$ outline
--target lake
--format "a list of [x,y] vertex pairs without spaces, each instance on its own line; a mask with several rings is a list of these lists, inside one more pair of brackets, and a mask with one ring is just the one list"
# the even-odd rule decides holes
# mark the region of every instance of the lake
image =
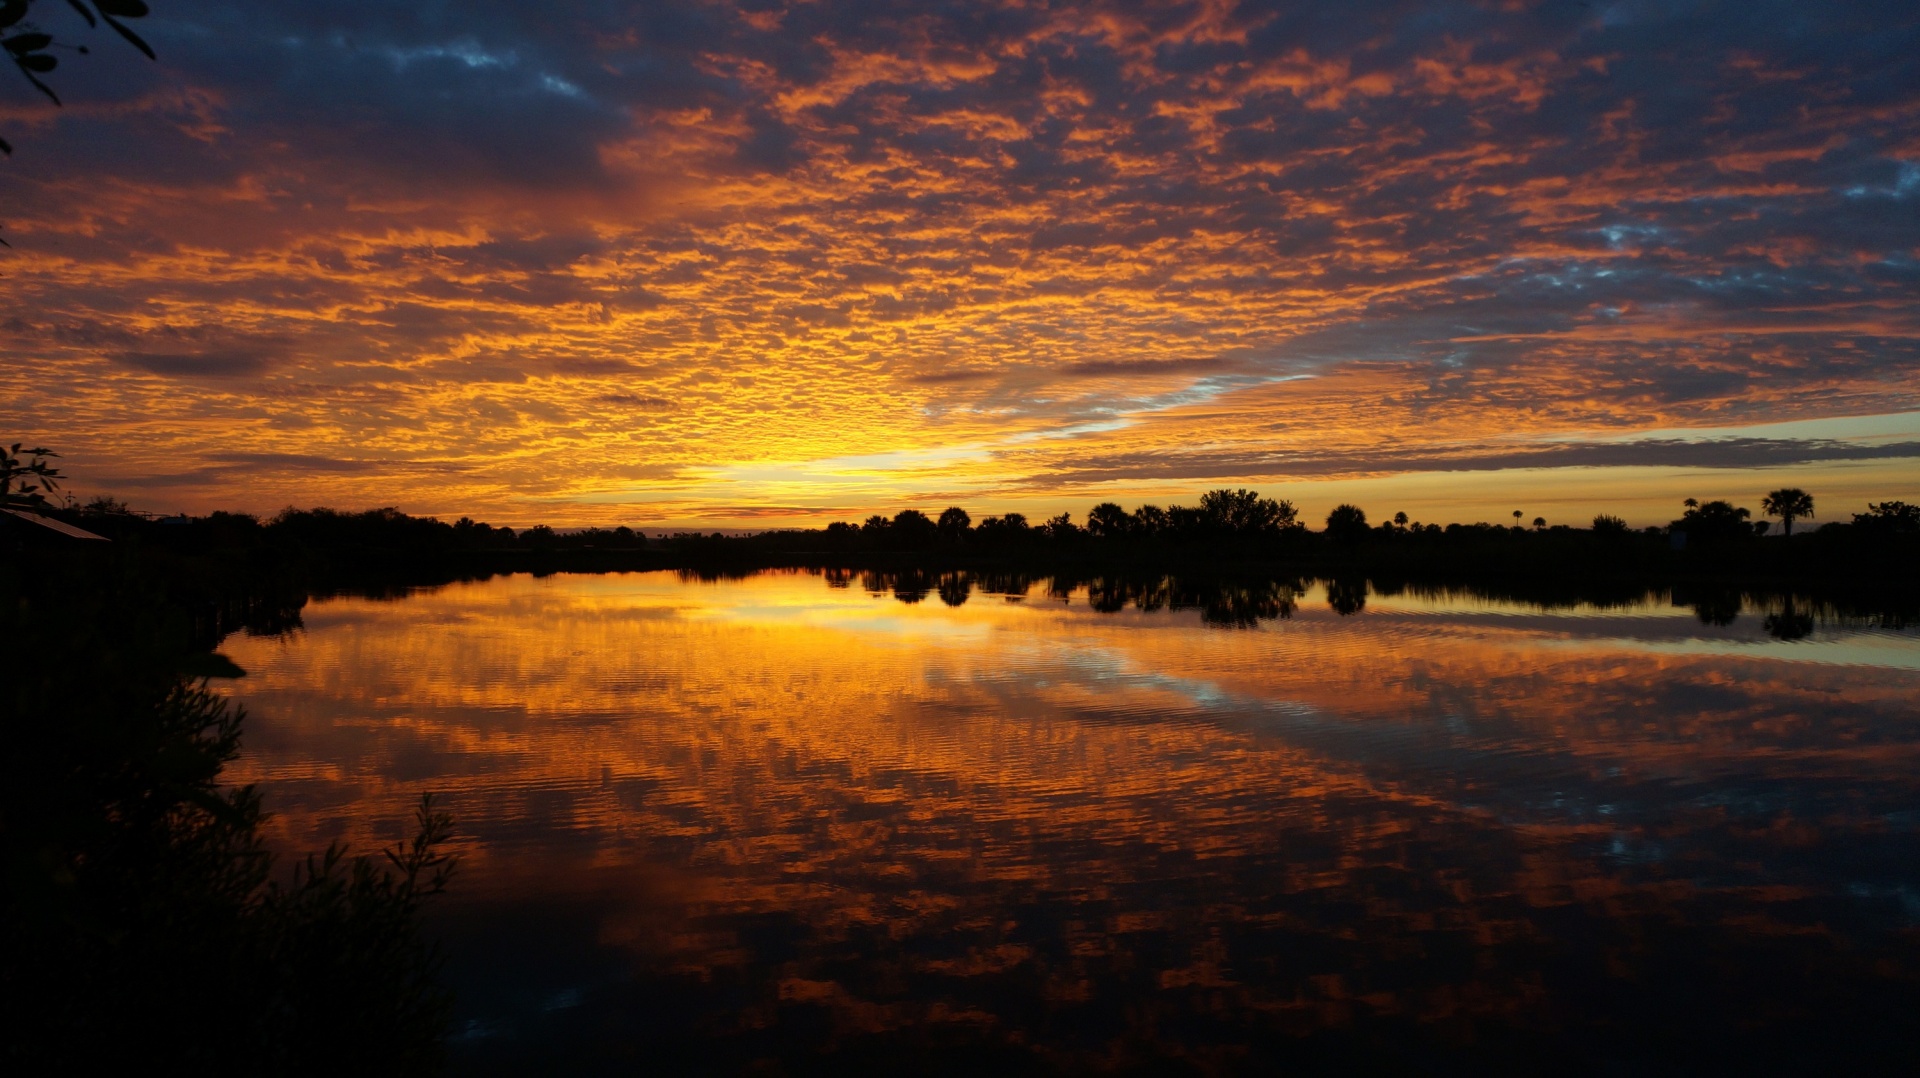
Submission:
[[1818,606],[1648,594],[1608,606],[1543,607],[1444,591],[1384,593],[1361,582],[1269,581],[1230,585],[780,571],[716,581],[662,573],[497,577],[390,598],[313,601],[294,633],[228,639],[222,650],[249,673],[229,689],[251,713],[236,779],[261,784],[276,848],[304,852],[341,839],[366,852],[410,834],[412,801],[429,789],[456,815],[463,867],[433,914],[457,997],[456,1072],[737,1073],[1164,1071],[1269,1073],[1276,1068],[1429,1072],[1689,1073],[1911,1061],[1908,1024],[1920,1009],[1920,632],[1896,618],[1842,618]]

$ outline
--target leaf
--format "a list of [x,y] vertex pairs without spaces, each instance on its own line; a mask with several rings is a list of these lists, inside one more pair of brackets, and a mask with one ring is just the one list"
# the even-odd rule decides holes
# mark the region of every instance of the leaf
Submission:
[[45,73],[54,70],[57,66],[57,58],[43,53],[39,53],[21,57],[18,62],[28,70]]
[[18,34],[4,41],[5,48],[17,55],[21,55],[42,50],[52,43],[51,35],[36,32]]
[[109,15],[102,14],[105,21],[119,34],[151,59],[158,59],[150,46],[135,33]]
[[149,8],[143,0],[92,0],[103,15],[114,17],[127,18],[143,17],[149,13]]
[[29,6],[26,0],[4,0],[0,5],[0,28],[11,26],[20,21],[27,14]]
[[80,13],[86,21],[89,27],[93,27],[97,25],[96,20],[91,10],[80,0],[68,0],[69,5]]
[[[0,152],[10,156],[12,152],[11,144],[4,139],[0,139]],[[1,239],[0,243],[5,243]]]

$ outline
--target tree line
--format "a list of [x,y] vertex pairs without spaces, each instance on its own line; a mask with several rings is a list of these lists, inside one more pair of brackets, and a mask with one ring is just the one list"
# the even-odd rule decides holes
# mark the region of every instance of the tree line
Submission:
[[[1129,510],[1114,501],[1094,505],[1080,521],[1067,511],[1037,522],[1016,511],[976,518],[963,507],[952,505],[934,515],[918,509],[828,524],[824,529],[780,529],[740,536],[684,531],[653,536],[630,526],[561,529],[543,524],[518,530],[461,517],[451,523],[386,507],[361,511],[289,508],[269,518],[226,511],[196,517],[143,515],[110,496],[58,507],[48,496],[58,490],[60,474],[41,451],[0,448],[0,504],[62,516],[110,538],[138,538],[163,545],[428,553],[447,550],[608,551],[721,546],[827,552],[968,550],[987,554],[1039,550],[1142,550],[1215,546],[1240,552],[1281,553],[1323,547],[1347,548],[1491,541],[1506,536],[1582,534],[1615,542],[1682,535],[1689,544],[1723,545],[1759,538],[1772,530],[1769,521],[1730,501],[1685,499],[1682,515],[1666,525],[1632,529],[1622,517],[1600,513],[1582,529],[1514,513],[1514,524],[1424,523],[1399,512],[1375,524],[1361,507],[1345,503],[1329,511],[1319,531],[1307,527],[1294,503],[1241,488],[1206,491],[1195,505],[1144,504]],[[1848,522],[1829,521],[1817,531],[1888,536],[1920,536],[1920,505],[1891,500],[1871,503]],[[1799,488],[1782,488],[1761,498],[1762,513],[1781,522],[1783,538],[1792,539],[1794,524],[1811,516],[1815,499]]]

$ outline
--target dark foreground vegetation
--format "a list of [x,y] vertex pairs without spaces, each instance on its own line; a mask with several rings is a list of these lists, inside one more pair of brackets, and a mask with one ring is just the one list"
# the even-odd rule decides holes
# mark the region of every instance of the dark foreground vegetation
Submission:
[[209,648],[226,632],[250,624],[270,630],[298,613],[233,581],[220,585],[213,562],[157,558],[125,547],[96,543],[88,549],[11,549],[0,558],[0,629],[10,648],[7,676],[0,686],[0,851],[6,877],[0,909],[0,1009],[6,1027],[0,1064],[10,1073],[403,1074],[437,1070],[448,1002],[435,980],[438,958],[420,935],[421,903],[448,882],[447,817],[422,802],[416,839],[376,860],[333,848],[296,866],[276,867],[259,834],[264,808],[254,789],[224,783],[221,772],[239,750],[244,715],[208,689],[205,676],[237,673]]

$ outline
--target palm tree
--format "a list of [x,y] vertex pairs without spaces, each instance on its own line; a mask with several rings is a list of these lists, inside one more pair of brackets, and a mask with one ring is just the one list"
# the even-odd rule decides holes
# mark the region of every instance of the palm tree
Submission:
[[1782,488],[1763,496],[1762,507],[1766,514],[1782,518],[1785,536],[1790,537],[1794,520],[1811,516],[1814,509],[1813,496],[1798,488]]

